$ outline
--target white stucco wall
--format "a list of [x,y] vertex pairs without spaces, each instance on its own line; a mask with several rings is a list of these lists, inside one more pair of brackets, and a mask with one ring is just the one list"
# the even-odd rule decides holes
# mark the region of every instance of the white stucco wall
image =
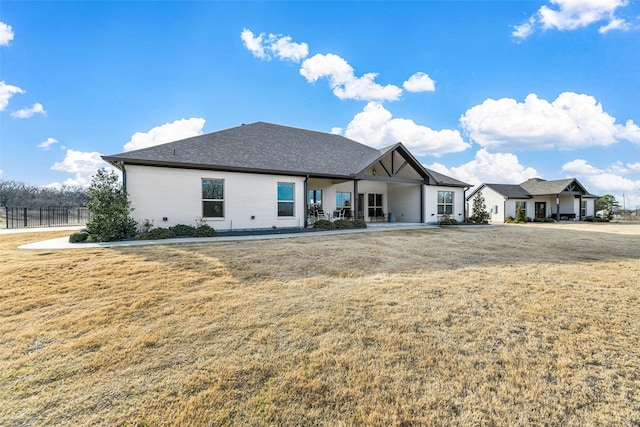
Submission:
[[394,212],[397,222],[402,222],[419,223],[421,219],[420,193],[422,186],[418,185],[389,184],[388,201],[388,213]]
[[[511,208],[505,202],[504,196],[487,187],[480,188],[480,190],[485,201],[487,211],[490,214],[489,221],[497,223],[501,223],[504,222],[505,216],[505,210]],[[473,211],[473,200],[476,194],[475,192],[468,201],[468,209],[467,216],[471,216]],[[515,213],[515,202],[513,205],[513,210]]]
[[453,218],[460,222],[464,222],[465,201],[464,188],[457,187],[435,186],[425,186],[425,213],[424,217],[426,223],[438,223],[437,202],[437,195],[438,191],[454,191],[453,212],[452,218]]
[[[207,218],[205,222],[217,230],[231,230],[300,227],[304,227],[304,177],[298,177],[196,170],[127,165],[126,169],[127,181],[127,191],[133,210],[131,216],[140,223],[147,219],[152,220],[155,227],[169,227],[177,224],[196,225],[196,219],[202,216],[202,190],[201,179],[206,178],[224,180],[224,218]],[[277,217],[277,182],[293,182],[295,186],[294,217]]]

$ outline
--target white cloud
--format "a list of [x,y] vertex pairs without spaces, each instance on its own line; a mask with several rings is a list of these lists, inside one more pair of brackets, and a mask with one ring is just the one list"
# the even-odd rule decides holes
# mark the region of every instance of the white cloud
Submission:
[[4,81],[0,81],[0,111],[4,111],[8,105],[10,98],[15,94],[20,94],[24,93],[24,90],[16,86],[8,85]]
[[623,31],[630,30],[632,27],[630,23],[622,19],[613,19],[606,25],[599,28],[599,33],[604,34],[610,31],[615,30],[619,30]]
[[206,120],[202,118],[191,118],[189,119],[183,119],[161,125],[153,128],[147,132],[136,132],[124,146],[124,151],[130,151],[149,147],[183,139],[203,134],[203,130]]
[[[75,178],[70,178],[64,181],[61,185],[72,186],[81,186],[85,187],[90,184],[92,175],[96,173],[98,169],[109,165],[102,160],[100,152],[85,152],[68,149],[63,161],[54,163],[51,167],[52,170],[75,174]],[[49,187],[56,187],[59,183],[51,183]]]
[[13,30],[11,26],[3,22],[0,22],[0,46],[8,46],[10,42],[14,38],[14,34]]
[[447,168],[438,163],[431,165],[426,165],[426,167],[451,176],[464,182],[474,185],[478,185],[484,183],[518,184],[531,178],[539,176],[538,172],[533,168],[521,165],[517,156],[510,153],[490,153],[485,149],[481,149],[476,154],[473,160],[460,166],[456,167]]
[[617,137],[620,139],[624,139],[637,144],[640,144],[640,127],[636,125],[632,120],[628,120],[624,126],[620,125],[616,125],[617,133]]
[[290,60],[294,62],[299,62],[308,56],[308,45],[305,43],[295,43],[290,36],[270,34],[268,36],[264,33],[255,36],[253,32],[247,29],[243,29],[241,33],[241,38],[245,47],[256,57],[263,59],[271,59],[271,54],[282,60]]
[[251,31],[247,29],[243,29],[241,33],[241,38],[245,47],[256,57],[262,59],[269,59],[271,58],[267,55],[263,46],[263,38],[264,34],[256,36]]
[[308,81],[312,83],[321,78],[328,78],[330,86],[336,96],[340,99],[350,99],[368,101],[394,101],[398,99],[402,93],[402,89],[396,86],[391,84],[383,86],[374,81],[377,76],[377,73],[367,73],[360,77],[355,77],[355,71],[344,59],[337,55],[329,53],[325,55],[321,54],[317,54],[303,62],[299,73]]
[[401,142],[417,155],[431,155],[437,157],[444,154],[463,151],[470,147],[470,144],[465,142],[458,131],[446,129],[438,131],[415,123],[411,120],[398,118],[393,118],[391,113],[380,104],[375,102],[370,102],[364,107],[363,111],[357,114],[348,125],[344,135],[351,139],[376,148],[380,148]]
[[406,81],[403,84],[404,89],[410,92],[420,92],[435,91],[435,81],[431,79],[429,75],[422,72],[418,72],[414,74]]
[[0,178],[2,178],[4,173],[2,169],[0,169]]
[[636,179],[640,170],[640,163],[629,163],[625,164],[619,161],[614,163],[603,169],[590,165],[585,159],[577,159],[563,165],[561,170],[572,177],[576,177],[591,192],[598,195],[613,194],[622,205],[622,198],[624,193],[628,203],[627,208],[640,205],[640,179]]
[[466,111],[460,119],[461,125],[471,139],[484,147],[494,151],[515,150],[548,150],[552,149],[569,150],[592,146],[606,146],[624,139],[634,142],[640,141],[640,129],[630,120],[624,126],[615,124],[615,118],[604,112],[602,106],[591,96],[569,92],[564,92],[553,102],[538,98],[536,94],[529,94],[522,104],[511,98],[503,98],[498,100],[488,99]]
[[47,150],[49,149],[51,145],[57,144],[58,142],[59,141],[54,138],[50,137],[48,139],[38,144],[37,147]]
[[33,115],[38,114],[46,115],[43,105],[39,103],[35,103],[32,107],[25,108],[11,113],[11,117],[18,118],[31,118]]
[[615,12],[629,4],[628,0],[550,0],[548,5],[543,5],[526,23],[514,27],[513,37],[524,39],[533,33],[537,25],[545,30],[552,29],[561,30],[573,30],[597,23],[604,23],[599,29],[600,34],[613,30],[628,30],[632,26],[625,20],[617,16]]

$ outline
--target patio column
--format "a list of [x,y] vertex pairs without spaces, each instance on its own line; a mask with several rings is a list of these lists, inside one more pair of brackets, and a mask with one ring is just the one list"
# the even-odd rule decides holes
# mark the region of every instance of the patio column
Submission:
[[558,194],[556,197],[556,208],[557,206],[556,215],[556,222],[560,222],[560,198]]
[[581,221],[583,220],[582,215],[582,206],[583,202],[582,197],[582,193],[579,197],[579,203],[578,216],[578,220]]
[[303,198],[304,208],[303,213],[304,219],[303,217],[304,224],[303,228],[305,228],[309,226],[308,221],[308,202],[309,198],[308,189],[308,181],[309,177],[308,174],[305,178],[303,188],[303,193],[304,191]]
[[354,210],[353,215],[354,220],[360,219],[358,217],[359,206],[358,195],[358,180],[354,180],[353,183],[354,192],[353,197],[353,201],[352,206]]

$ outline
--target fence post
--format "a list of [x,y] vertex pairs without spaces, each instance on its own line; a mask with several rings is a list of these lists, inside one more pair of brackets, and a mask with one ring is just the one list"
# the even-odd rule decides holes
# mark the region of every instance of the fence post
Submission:
[[9,209],[6,205],[5,207],[5,215],[6,229],[9,229]]
[[28,225],[28,212],[26,207],[24,208],[23,209],[23,215],[24,223],[24,227],[27,227]]

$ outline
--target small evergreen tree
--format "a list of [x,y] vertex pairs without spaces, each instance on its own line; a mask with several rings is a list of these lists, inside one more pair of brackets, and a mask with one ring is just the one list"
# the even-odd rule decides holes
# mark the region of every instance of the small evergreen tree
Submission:
[[516,212],[515,221],[518,223],[522,223],[526,222],[526,215],[523,206],[519,205],[518,207],[517,205]]
[[620,207],[620,203],[616,200],[614,196],[609,194],[606,194],[596,200],[596,211],[602,210],[604,213],[604,218],[608,221],[612,220],[614,215],[614,209]]
[[486,211],[486,203],[481,191],[478,191],[473,199],[472,214],[469,218],[475,223],[483,223],[487,222],[491,215]]
[[92,178],[92,182],[87,192],[89,200],[86,204],[91,216],[87,222],[87,231],[92,238],[97,241],[110,241],[121,240],[135,235],[137,222],[129,217],[131,210],[126,194],[119,181],[118,176],[113,170],[108,171],[104,168],[99,170]]

